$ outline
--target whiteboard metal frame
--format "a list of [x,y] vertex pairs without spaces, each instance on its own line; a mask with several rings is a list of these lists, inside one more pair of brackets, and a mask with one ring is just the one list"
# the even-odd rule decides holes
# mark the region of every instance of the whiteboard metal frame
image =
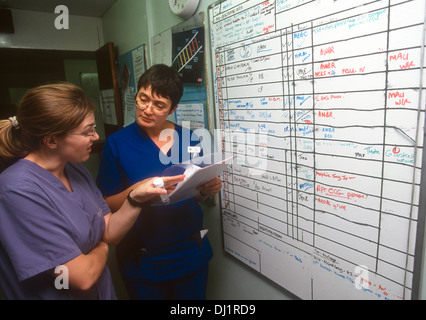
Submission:
[[[422,278],[421,278],[423,266],[424,237],[426,218],[426,157],[424,148],[426,139],[426,132],[424,129],[423,136],[423,142],[422,165],[421,173],[420,192],[419,207],[417,223],[417,228],[415,249],[413,274],[412,293],[412,299],[415,300],[421,299],[419,297]],[[424,78],[423,76],[425,64],[425,48],[426,26],[426,5],[424,14],[425,20],[423,28],[423,37],[422,35],[423,42],[421,52],[420,82],[419,93],[420,94],[419,101],[419,108],[420,110],[424,94]],[[425,116],[423,128],[426,128],[426,116]]]

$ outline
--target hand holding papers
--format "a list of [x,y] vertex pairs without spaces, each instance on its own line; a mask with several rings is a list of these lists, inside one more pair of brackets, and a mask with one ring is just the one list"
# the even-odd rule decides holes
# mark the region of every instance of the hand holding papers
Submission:
[[[171,172],[176,171],[178,166],[181,170],[179,174],[182,174],[183,169],[186,177],[184,181],[180,182],[172,193],[169,194],[170,204],[185,200],[195,196],[199,193],[197,187],[206,183],[220,175],[225,170],[226,166],[230,163],[234,156],[223,159],[215,154],[217,156],[209,155],[202,157],[196,158],[190,161],[175,165],[165,170],[164,175],[170,175],[177,174]],[[221,159],[220,161],[214,162],[215,159]],[[211,163],[213,164],[206,165],[206,163]],[[157,203],[153,205],[162,205]]]

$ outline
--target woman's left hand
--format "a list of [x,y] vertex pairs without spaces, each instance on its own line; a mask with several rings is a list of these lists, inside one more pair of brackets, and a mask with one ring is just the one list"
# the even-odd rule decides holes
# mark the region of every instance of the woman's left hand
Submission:
[[202,185],[196,188],[197,189],[202,197],[205,197],[213,195],[220,191],[222,188],[222,182],[220,178],[218,177],[217,177]]

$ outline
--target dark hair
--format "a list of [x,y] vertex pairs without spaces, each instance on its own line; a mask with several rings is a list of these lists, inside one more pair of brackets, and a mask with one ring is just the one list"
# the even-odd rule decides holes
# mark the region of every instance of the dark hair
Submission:
[[148,88],[148,86],[151,86],[153,94],[166,98],[170,99],[172,103],[171,109],[173,109],[179,102],[183,94],[183,85],[182,80],[177,71],[171,67],[163,64],[158,64],[153,66],[144,72],[140,78],[138,82],[138,87],[137,89],[138,93],[141,88]]
[[31,89],[26,92],[18,106],[18,110],[14,122],[11,120],[4,120],[0,121],[0,171],[10,165],[17,160],[24,157],[29,153],[39,148],[44,137],[49,135],[56,136],[62,136],[80,125],[83,120],[91,113],[95,111],[95,106],[89,98],[87,98],[82,89],[72,84],[64,82],[60,82],[41,86]]

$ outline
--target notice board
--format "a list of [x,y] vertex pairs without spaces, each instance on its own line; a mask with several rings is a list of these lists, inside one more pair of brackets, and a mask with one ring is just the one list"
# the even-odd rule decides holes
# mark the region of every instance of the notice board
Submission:
[[209,20],[216,119],[222,152],[237,155],[235,162],[225,171],[221,205],[224,251],[303,299],[416,299],[418,290],[424,223],[424,198],[421,192],[425,102],[424,78],[425,2],[421,0],[346,1],[270,0],[226,0],[209,6]]
[[204,35],[204,27],[200,27],[195,29],[174,33],[172,35],[173,47],[172,57],[173,55],[173,61],[172,65],[178,72],[181,77],[184,84],[201,84],[203,80],[205,64],[204,57],[205,46]]

